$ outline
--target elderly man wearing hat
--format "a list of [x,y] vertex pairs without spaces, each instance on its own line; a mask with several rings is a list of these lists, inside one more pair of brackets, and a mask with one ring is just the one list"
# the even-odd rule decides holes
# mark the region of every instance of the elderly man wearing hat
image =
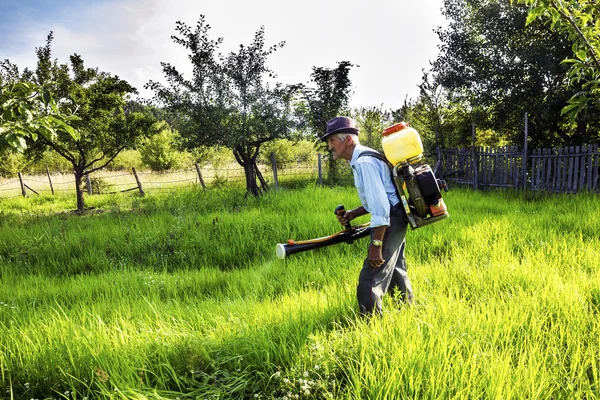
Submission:
[[329,120],[326,132],[320,139],[326,141],[334,159],[342,158],[348,160],[353,171],[355,185],[362,205],[337,216],[343,227],[350,221],[360,216],[371,213],[370,225],[372,229],[367,258],[364,261],[359,277],[357,289],[357,297],[361,314],[382,313],[382,298],[386,292],[394,293],[397,289],[403,301],[412,303],[413,296],[411,284],[407,274],[407,269],[404,255],[407,220],[394,186],[389,168],[382,160],[362,153],[373,150],[360,144],[358,138],[359,129],[352,118],[341,116]]

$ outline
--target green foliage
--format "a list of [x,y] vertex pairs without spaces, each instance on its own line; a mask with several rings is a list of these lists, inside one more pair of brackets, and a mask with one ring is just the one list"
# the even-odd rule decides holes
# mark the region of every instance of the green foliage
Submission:
[[[304,106],[297,109],[304,112],[303,117],[310,131],[315,139],[317,139],[324,135],[328,121],[336,116],[344,114],[349,115],[348,104],[351,94],[351,81],[349,77],[350,69],[355,65],[348,61],[337,62],[338,66],[335,68],[329,68],[313,66],[311,76],[311,86],[300,85],[303,94]],[[338,174],[337,164],[333,159],[332,155],[329,153],[327,158],[330,176],[330,179],[335,180]],[[319,142],[317,146],[322,152],[328,148],[324,142]]]
[[113,171],[130,171],[134,168],[139,169],[143,167],[141,156],[139,150],[133,150],[123,150],[114,158],[112,162],[108,164],[106,168]]
[[319,67],[313,66],[311,76],[311,82],[312,86],[303,86],[302,89],[306,106],[306,118],[310,129],[316,138],[320,138],[325,132],[326,125],[329,120],[339,115],[347,109],[348,104],[351,94],[351,81],[349,77],[350,69],[355,65],[348,61],[337,62],[338,66],[334,68]]
[[[49,148],[56,152],[70,163],[74,172],[77,197],[77,208],[80,214],[84,212],[83,177],[105,167],[124,149],[133,147],[138,138],[150,134],[154,118],[148,113],[131,111],[131,106],[128,102],[128,95],[137,93],[136,89],[123,80],[99,70],[85,67],[82,57],[76,54],[70,56],[70,64],[61,64],[51,58],[51,44],[54,36],[51,31],[44,47],[36,48],[37,66],[35,71],[25,70],[20,75],[18,67],[6,60],[1,63],[3,71],[14,81],[25,79],[34,80],[37,86],[19,82],[16,87],[21,89],[25,95],[34,93],[38,103],[43,102],[43,111],[50,109],[54,114],[65,116],[62,121],[53,114],[46,118],[55,124],[62,123],[62,128],[52,130],[54,126],[36,122],[35,129],[37,133],[27,136],[31,140],[30,149],[34,158]],[[22,113],[29,124],[32,118],[26,112]]]
[[318,152],[315,145],[314,141],[306,140],[300,140],[294,143],[293,148],[295,154],[295,158],[297,162],[308,164],[315,164],[318,158]]
[[34,83],[23,80],[12,83],[4,83],[0,75],[0,141],[21,152],[27,147],[26,139],[37,140],[39,136],[48,141],[52,142],[56,140],[58,134],[62,132],[75,140],[79,138],[79,133],[70,125],[80,119],[69,111],[60,110],[48,87],[43,87]]
[[547,0],[513,0],[513,3],[529,5],[530,9],[527,18],[527,25],[539,19],[549,23],[551,29],[569,38],[572,43],[572,56],[562,62],[570,65],[568,76],[571,83],[576,88],[581,87],[581,91],[574,94],[569,100],[569,104],[563,108],[562,114],[568,114],[573,122],[577,121],[578,116],[589,108],[600,109],[600,10],[596,0],[569,0],[565,1]]
[[92,193],[97,194],[103,194],[110,193],[112,190],[112,185],[110,185],[104,178],[94,176],[90,178],[90,184],[92,191]]
[[449,22],[448,27],[437,31],[442,43],[440,53],[433,64],[434,83],[441,85],[453,102],[462,107],[463,125],[468,133],[472,121],[480,128],[493,130],[512,144],[522,145],[524,118],[526,111],[529,116],[529,131],[530,147],[575,145],[597,141],[600,129],[600,114],[596,108],[580,115],[576,124],[560,113],[573,95],[581,91],[583,82],[568,86],[568,66],[561,62],[572,56],[571,44],[565,36],[552,31],[541,23],[536,21],[526,26],[528,7],[514,6],[499,0],[445,0],[443,12]]
[[18,172],[22,172],[27,166],[28,162],[24,155],[20,152],[7,152],[0,158],[0,176],[7,178],[17,177]]
[[393,124],[390,113],[384,111],[379,107],[364,108],[364,107],[354,111],[353,116],[360,128],[359,137],[361,144],[365,145],[378,151],[382,151],[381,136],[385,128]]
[[227,147],[216,145],[214,146],[199,146],[192,151],[192,156],[200,166],[210,164],[217,170],[235,162],[232,152]]
[[182,159],[181,154],[177,148],[177,144],[180,138],[178,132],[173,130],[166,122],[162,121],[155,124],[154,129],[158,132],[144,139],[138,147],[141,159],[141,161],[153,171],[162,172],[182,167]]
[[240,45],[237,52],[232,52],[226,55],[216,54],[223,38],[212,40],[208,35],[210,28],[202,14],[194,28],[177,21],[176,29],[178,36],[172,36],[174,42],[189,51],[193,69],[193,79],[187,79],[172,65],[163,62],[163,71],[169,85],[151,81],[145,86],[155,91],[155,99],[166,106],[173,113],[180,117],[175,124],[184,139],[184,144],[189,148],[219,145],[229,148],[234,154],[236,161],[245,168],[247,191],[256,196],[260,190],[257,180],[263,177],[255,165],[262,144],[274,139],[289,136],[294,125],[291,103],[295,89],[278,84],[272,87],[264,81],[265,76],[274,77],[274,73],[266,65],[267,58],[277,50],[284,46],[284,41],[265,49],[265,32],[263,27],[257,31],[250,45]]
[[274,155],[276,163],[276,167],[280,169],[284,168],[295,162],[294,146],[294,142],[284,139],[277,139],[263,146],[260,159],[263,164],[270,166],[272,165],[272,154]]
[[73,174],[73,165],[67,160],[55,151],[50,150],[46,150],[38,157],[28,163],[28,165],[24,171],[29,174],[40,175],[44,175],[47,173],[46,168],[52,173],[57,172],[64,174]]
[[271,154],[275,154],[276,166],[279,169],[287,168],[298,163],[313,164],[317,161],[318,154],[313,142],[306,140],[293,141],[286,139],[278,139],[266,144],[263,148],[260,158],[261,163],[270,166],[272,165]]

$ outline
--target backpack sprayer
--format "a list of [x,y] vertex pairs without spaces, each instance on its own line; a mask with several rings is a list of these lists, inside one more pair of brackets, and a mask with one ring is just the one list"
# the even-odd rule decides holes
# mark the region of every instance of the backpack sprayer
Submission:
[[[391,172],[394,184],[412,230],[443,220],[449,216],[440,190],[448,191],[445,181],[437,178],[428,164],[419,164],[423,156],[423,147],[419,134],[404,121],[386,128],[383,133],[382,144],[384,155],[374,151],[365,151],[358,157],[369,156],[374,157],[386,162]],[[368,223],[358,226],[351,226],[348,222],[346,229],[333,235],[320,238],[302,241],[295,241],[291,239],[285,244],[280,243],[276,245],[276,253],[278,258],[283,259],[288,255],[345,242],[350,243],[355,240],[369,235],[371,230]],[[345,207],[341,205],[334,210],[335,214],[343,213]]]

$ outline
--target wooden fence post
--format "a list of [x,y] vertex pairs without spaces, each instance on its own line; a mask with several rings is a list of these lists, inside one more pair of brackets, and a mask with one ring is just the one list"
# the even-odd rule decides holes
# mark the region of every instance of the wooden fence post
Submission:
[[319,153],[318,156],[318,181],[319,185],[322,185],[323,183],[322,170],[322,154]]
[[527,174],[528,152],[528,113],[526,112],[524,116],[524,141],[522,161],[523,165],[522,166],[522,187],[525,192],[527,189]]
[[26,192],[22,176],[21,172],[18,172],[18,176],[20,183],[22,194],[23,197],[26,197]]
[[86,186],[88,195],[92,195],[92,191],[91,180],[89,173],[87,174],[86,175]]
[[195,162],[195,167],[198,175],[199,181],[202,186],[204,190],[206,190],[206,186],[202,176],[200,168],[198,164],[196,163]]
[[475,127],[475,123],[473,121],[472,126],[472,158],[473,174],[474,172],[473,179],[473,188],[477,190],[479,187],[478,164],[477,155],[477,151],[475,145],[475,135],[476,131]]
[[137,174],[135,167],[132,168],[138,187],[141,197],[145,195],[145,193],[143,189],[142,184]]
[[49,169],[46,165],[46,170],[49,182],[52,195],[55,195],[52,182],[51,180],[51,176],[50,174]]
[[271,152],[271,159],[272,167],[274,178],[274,183],[276,191],[279,187],[278,186],[278,179],[276,162],[275,153],[273,152]]

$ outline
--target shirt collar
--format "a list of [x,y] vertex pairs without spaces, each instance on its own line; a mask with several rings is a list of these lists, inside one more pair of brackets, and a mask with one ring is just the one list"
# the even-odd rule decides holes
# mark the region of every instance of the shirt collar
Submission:
[[356,164],[357,157],[364,151],[369,149],[367,147],[360,144],[357,144],[354,149],[353,152],[352,159],[351,157],[350,164],[351,166],[355,166]]

